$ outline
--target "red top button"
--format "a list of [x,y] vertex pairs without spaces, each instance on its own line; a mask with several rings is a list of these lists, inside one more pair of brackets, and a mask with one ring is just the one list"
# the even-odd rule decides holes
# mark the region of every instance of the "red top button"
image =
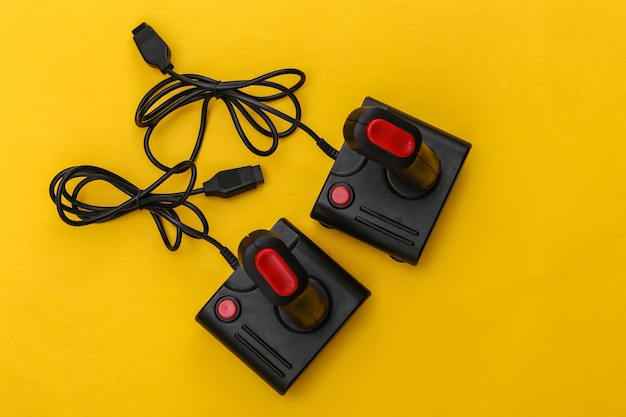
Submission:
[[296,275],[278,252],[272,248],[263,248],[256,253],[254,260],[255,266],[274,292],[280,296],[289,296],[297,290],[298,286],[298,280]]
[[366,127],[366,137],[371,143],[400,158],[405,158],[409,156],[414,152],[416,145],[413,135],[384,119],[377,118],[370,121]]

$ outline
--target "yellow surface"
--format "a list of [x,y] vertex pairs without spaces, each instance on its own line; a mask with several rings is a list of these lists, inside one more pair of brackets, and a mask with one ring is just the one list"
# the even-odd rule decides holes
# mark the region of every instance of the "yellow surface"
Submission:
[[[2,0],[0,7],[1,70],[0,117],[0,172],[2,208],[0,286],[0,416],[67,416],[368,415],[471,416],[626,416],[626,196],[626,115],[626,5],[620,1],[539,0],[523,1],[274,1],[14,1]],[[164,77],[141,60],[129,31],[144,20],[169,42],[177,71],[202,73],[223,80],[247,78],[285,66],[305,70],[309,80],[299,94],[305,111],[303,120],[339,148],[344,117],[368,94],[473,143],[473,148],[417,268],[395,263],[384,254],[339,233],[322,228],[307,216],[332,163],[302,131],[283,141],[276,155],[265,159],[250,154],[237,139],[222,103],[213,103],[208,138],[197,164],[203,180],[224,167],[261,163],[267,181],[260,189],[230,200],[194,198],[209,218],[212,234],[234,250],[247,231],[270,227],[281,215],[289,218],[374,293],[284,397],[279,396],[193,321],[195,314],[228,276],[229,268],[210,244],[188,239],[176,254],[164,249],[148,213],[139,213],[105,224],[73,229],[60,221],[46,191],[53,174],[70,165],[91,164],[110,169],[145,187],[159,175],[142,153],[142,132],[132,121],[140,96]],[[162,148],[175,161],[185,158],[196,127],[196,110],[188,111],[161,132]]]

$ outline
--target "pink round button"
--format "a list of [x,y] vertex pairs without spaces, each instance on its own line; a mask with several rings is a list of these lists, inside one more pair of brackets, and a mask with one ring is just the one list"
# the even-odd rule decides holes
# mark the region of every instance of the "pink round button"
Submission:
[[216,310],[217,314],[222,320],[226,321],[230,321],[235,319],[239,313],[239,305],[234,299],[230,298],[223,298],[217,303]]
[[333,187],[330,192],[330,199],[332,204],[340,208],[346,207],[352,200],[352,191],[347,185],[339,184]]

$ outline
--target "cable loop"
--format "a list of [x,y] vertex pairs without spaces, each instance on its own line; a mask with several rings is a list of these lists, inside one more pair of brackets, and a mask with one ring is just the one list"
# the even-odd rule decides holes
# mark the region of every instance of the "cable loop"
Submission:
[[[274,71],[249,80],[223,82],[205,76],[194,74],[178,74],[171,69],[167,70],[168,77],[149,90],[139,103],[135,116],[137,126],[147,128],[144,138],[144,149],[151,162],[161,170],[166,171],[170,168],[156,158],[150,147],[150,139],[156,125],[172,113],[187,105],[201,101],[200,125],[194,147],[189,158],[190,161],[195,161],[201,147],[205,134],[210,100],[214,98],[224,102],[228,110],[235,128],[244,145],[253,153],[260,156],[269,156],[276,151],[280,139],[289,135],[299,128],[303,130],[319,144],[322,139],[311,129],[301,122],[302,110],[300,103],[295,94],[298,89],[303,86],[306,78],[304,73],[297,69],[288,68]],[[243,120],[257,133],[270,139],[270,145],[264,149],[252,143]],[[277,77],[292,76],[297,77],[296,83],[286,86],[276,81]],[[286,100],[290,103],[291,111],[280,111],[272,104],[281,100]],[[337,152],[327,144],[321,149],[334,160]],[[282,130],[277,127],[277,121],[287,122],[287,126]]]
[[[197,173],[195,165],[190,161],[183,161],[170,169],[145,190],[140,189],[115,173],[102,168],[87,165],[68,168],[56,175],[50,184],[49,193],[62,220],[71,226],[81,226],[109,221],[137,210],[147,210],[151,214],[163,241],[167,248],[174,251],[179,248],[184,234],[197,239],[204,239],[215,245],[221,251],[224,247],[208,235],[209,227],[207,219],[199,208],[187,200],[192,195],[203,193],[203,188],[194,189]],[[129,198],[115,206],[101,206],[81,200],[81,193],[87,185],[103,182],[114,187]],[[175,193],[155,193],[154,191],[174,175],[189,172],[188,184],[184,191]],[[203,228],[197,229],[188,225],[181,220],[177,211],[182,207],[190,210],[200,222]],[[175,237],[172,242],[165,229],[164,223],[170,223],[175,229]]]

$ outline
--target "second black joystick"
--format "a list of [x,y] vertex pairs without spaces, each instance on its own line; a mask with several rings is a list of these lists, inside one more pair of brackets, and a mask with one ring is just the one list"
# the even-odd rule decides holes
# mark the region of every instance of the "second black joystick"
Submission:
[[359,108],[351,112],[346,121],[343,130],[345,141],[311,212],[311,216],[325,226],[340,230],[388,253],[394,259],[416,264],[472,145],[471,144],[373,98],[367,97]]

